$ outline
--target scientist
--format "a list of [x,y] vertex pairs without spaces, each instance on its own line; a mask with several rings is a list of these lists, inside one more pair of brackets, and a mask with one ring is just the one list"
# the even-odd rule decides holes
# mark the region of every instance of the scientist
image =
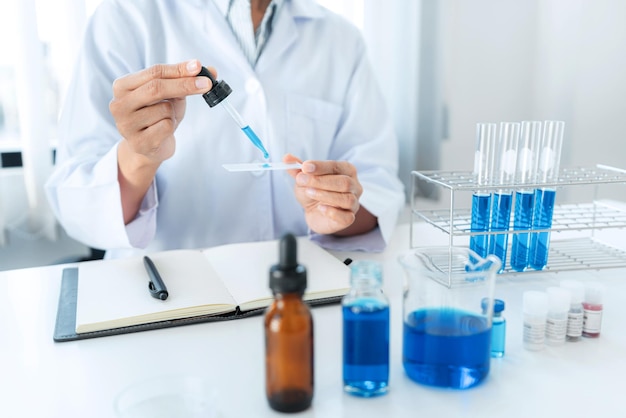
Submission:
[[[56,168],[45,188],[54,213],[69,235],[91,247],[107,249],[107,257],[122,257],[142,251],[208,247],[227,243],[276,239],[288,231],[298,235],[310,234],[324,245],[352,249],[383,246],[391,234],[404,201],[403,188],[397,176],[397,144],[379,87],[366,56],[365,46],[359,31],[340,17],[319,6],[314,0],[104,0],[91,18],[61,116]],[[213,86],[207,77],[196,77],[204,64],[233,88],[228,100],[261,139],[272,161],[303,162],[301,170],[230,173],[221,166],[226,163],[262,162],[264,157],[220,106],[209,108],[200,95]],[[364,245],[343,236],[365,237],[376,243]]]

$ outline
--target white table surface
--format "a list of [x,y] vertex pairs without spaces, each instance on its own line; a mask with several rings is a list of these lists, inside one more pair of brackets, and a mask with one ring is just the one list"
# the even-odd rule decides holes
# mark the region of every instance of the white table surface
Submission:
[[[385,290],[391,301],[391,347],[390,391],[386,396],[370,399],[352,397],[342,392],[342,319],[339,305],[314,308],[315,356],[315,388],[313,406],[299,416],[307,417],[626,417],[626,392],[622,384],[626,368],[626,269],[498,276],[496,296],[506,301],[505,316],[507,320],[506,355],[501,359],[492,359],[490,374],[482,385],[466,390],[439,389],[416,384],[407,378],[402,367],[402,272],[395,259],[399,252],[407,250],[409,245],[408,225],[399,225],[386,252],[379,254],[337,253],[338,257],[377,259],[384,262]],[[52,339],[62,272],[65,265],[0,272],[0,289],[4,299],[0,306],[0,417],[113,417],[113,398],[126,386],[137,381],[166,374],[185,374],[207,376],[214,381],[222,416],[253,417],[285,416],[269,409],[264,394],[264,340],[262,316],[232,321],[201,324],[56,344]],[[601,336],[535,352],[525,351],[522,346],[521,297],[523,291],[555,285],[563,278],[603,281],[607,287]],[[425,242],[447,243],[428,226],[419,231]]]

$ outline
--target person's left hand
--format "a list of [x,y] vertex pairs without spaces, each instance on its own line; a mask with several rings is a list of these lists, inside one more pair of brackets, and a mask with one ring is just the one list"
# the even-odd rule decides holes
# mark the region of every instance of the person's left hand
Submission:
[[320,234],[332,234],[342,231],[349,227],[355,222],[357,213],[360,207],[359,202],[363,189],[357,177],[356,168],[350,163],[346,161],[303,161],[290,154],[286,154],[283,158],[284,163],[302,163],[302,170],[289,170],[289,174],[295,179],[295,196],[304,209],[306,222],[311,230]]

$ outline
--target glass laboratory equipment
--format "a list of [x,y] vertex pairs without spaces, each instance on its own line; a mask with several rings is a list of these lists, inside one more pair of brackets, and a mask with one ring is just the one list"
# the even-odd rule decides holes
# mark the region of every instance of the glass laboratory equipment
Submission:
[[[545,121],[541,146],[539,163],[537,169],[537,182],[541,184],[554,184],[558,179],[564,127],[564,121]],[[546,185],[535,190],[533,221],[533,230],[551,229],[556,195],[556,187],[552,185]],[[548,259],[550,235],[550,231],[532,232],[529,260],[530,267],[536,270],[542,270],[547,264]]]
[[492,179],[495,151],[497,143],[496,132],[496,123],[478,123],[476,126],[476,147],[474,159],[474,177],[477,188],[472,197],[471,220],[470,229],[472,233],[469,246],[475,252],[482,257],[486,257],[488,253],[490,220],[491,208],[491,192],[480,187],[490,185]]
[[496,150],[496,166],[494,170],[494,177],[493,184],[500,187],[493,194],[490,227],[492,233],[489,237],[489,254],[494,254],[502,261],[501,271],[503,270],[507,260],[508,236],[513,193],[511,187],[514,183],[516,170],[518,144],[520,131],[520,123],[514,122],[501,122],[499,128],[499,138]]
[[[500,259],[490,254],[485,259],[466,247],[432,247],[411,250],[401,255],[399,261],[404,270],[407,281],[403,301],[403,363],[406,374],[416,382],[433,386],[463,389],[472,387],[480,383],[489,373],[491,353],[491,333],[495,277],[501,266]],[[482,300],[486,300],[486,311],[482,310]]]
[[[515,181],[519,187],[515,193],[515,202],[513,226],[514,231],[530,231],[532,224],[534,205],[534,190],[523,186],[535,182],[536,168],[538,161],[539,142],[541,138],[541,131],[542,125],[540,121],[522,121],[520,138],[517,156],[516,173]],[[521,232],[513,234],[510,261],[511,269],[520,272],[527,270],[530,246],[530,232]]]
[[367,397],[382,395],[388,392],[389,366],[389,302],[382,290],[382,268],[379,262],[368,260],[359,260],[350,264],[351,272],[351,288],[342,300],[343,326],[343,371],[344,389],[347,393],[358,396]]

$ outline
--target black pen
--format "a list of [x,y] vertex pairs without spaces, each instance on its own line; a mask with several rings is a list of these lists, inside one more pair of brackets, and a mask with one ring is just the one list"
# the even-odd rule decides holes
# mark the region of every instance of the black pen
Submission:
[[156,267],[150,258],[144,255],[143,261],[147,272],[150,278],[149,287],[150,293],[152,297],[162,300],[166,300],[168,297],[168,292],[166,287]]

